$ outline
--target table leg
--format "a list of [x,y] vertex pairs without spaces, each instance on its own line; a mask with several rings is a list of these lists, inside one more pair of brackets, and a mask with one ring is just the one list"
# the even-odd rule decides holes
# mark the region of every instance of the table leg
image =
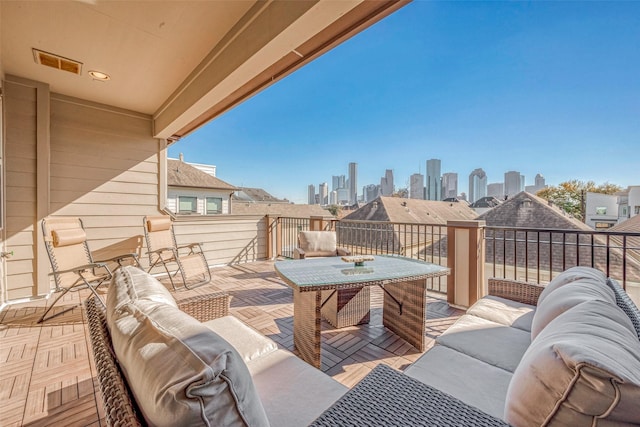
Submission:
[[317,368],[321,368],[321,319],[320,315],[321,299],[321,291],[315,291],[301,292],[298,290],[294,290],[294,346],[299,356],[308,363]]
[[323,304],[321,308],[321,314],[331,325],[337,328],[369,323],[370,319],[370,286],[335,290],[322,291],[322,296]]
[[395,283],[383,285],[386,291],[384,295],[383,316],[383,325],[415,347],[421,352],[425,351],[426,314],[426,279]]

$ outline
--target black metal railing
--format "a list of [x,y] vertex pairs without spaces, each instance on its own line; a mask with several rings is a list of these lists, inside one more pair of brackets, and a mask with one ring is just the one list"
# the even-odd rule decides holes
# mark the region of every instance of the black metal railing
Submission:
[[573,266],[589,266],[601,270],[608,276],[620,281],[625,290],[628,283],[640,283],[640,233],[554,229],[536,229],[501,227],[485,227],[486,261],[490,266],[487,272],[487,276],[510,278],[541,283],[547,282],[561,272]]
[[276,248],[278,256],[289,258],[293,258],[293,252],[298,243],[298,233],[301,231],[306,231],[310,229],[310,218],[278,217],[278,223],[280,244],[278,248]]

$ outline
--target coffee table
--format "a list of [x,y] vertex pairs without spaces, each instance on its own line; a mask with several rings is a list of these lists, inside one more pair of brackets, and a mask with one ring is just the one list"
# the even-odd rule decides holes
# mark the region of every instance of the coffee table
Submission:
[[360,266],[344,262],[338,257],[277,261],[274,266],[277,273],[294,292],[294,346],[301,358],[316,367],[321,368],[321,291],[349,289],[378,285],[384,289],[383,314],[383,325],[421,351],[425,351],[426,293],[426,279],[449,274],[450,270],[446,267],[409,258],[394,256],[377,255]]

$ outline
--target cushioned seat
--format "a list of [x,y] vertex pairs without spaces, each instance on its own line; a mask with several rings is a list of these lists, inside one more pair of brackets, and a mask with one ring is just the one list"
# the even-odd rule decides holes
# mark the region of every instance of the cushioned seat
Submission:
[[478,317],[504,325],[530,332],[534,313],[536,307],[531,305],[518,302],[504,298],[489,295],[479,300],[468,309],[466,313]]
[[514,371],[531,342],[530,333],[525,331],[507,326],[478,317],[465,314],[458,319],[449,329],[436,339],[437,343],[451,348],[492,365],[510,372]]
[[406,374],[457,398],[468,404],[476,407],[487,413],[499,418],[503,417],[507,390],[512,376],[510,372],[486,363],[460,352],[444,346],[436,345],[405,370]]
[[271,426],[284,427],[290,427],[307,426],[326,409],[343,395],[348,389],[319,370],[315,369],[286,350],[276,350],[247,364],[255,386],[260,396],[268,396],[270,399],[263,399],[263,404]]
[[203,324],[218,334],[233,346],[238,352],[246,363],[257,358],[261,357],[278,349],[277,344],[272,340],[254,330],[233,316],[226,316],[204,322]]

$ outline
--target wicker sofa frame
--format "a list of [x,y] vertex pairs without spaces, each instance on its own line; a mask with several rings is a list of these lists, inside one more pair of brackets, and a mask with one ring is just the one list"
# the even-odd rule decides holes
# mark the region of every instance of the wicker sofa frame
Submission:
[[[503,421],[487,414],[482,411],[436,389],[386,366],[380,365],[311,424],[315,426],[339,426],[352,421],[351,425],[370,426],[384,425],[389,426],[413,425],[418,426],[502,426],[507,424]],[[112,346],[103,306],[92,297],[85,302],[89,328],[99,385],[105,410],[106,423],[110,426],[140,426],[145,425],[120,368]],[[230,298],[226,293],[195,296],[178,302],[180,308],[201,322],[228,315]],[[489,294],[529,304],[535,305],[544,286],[506,279],[489,279]],[[607,282],[614,291],[618,305],[627,314],[638,332],[640,340],[640,312],[624,290],[611,278]]]

